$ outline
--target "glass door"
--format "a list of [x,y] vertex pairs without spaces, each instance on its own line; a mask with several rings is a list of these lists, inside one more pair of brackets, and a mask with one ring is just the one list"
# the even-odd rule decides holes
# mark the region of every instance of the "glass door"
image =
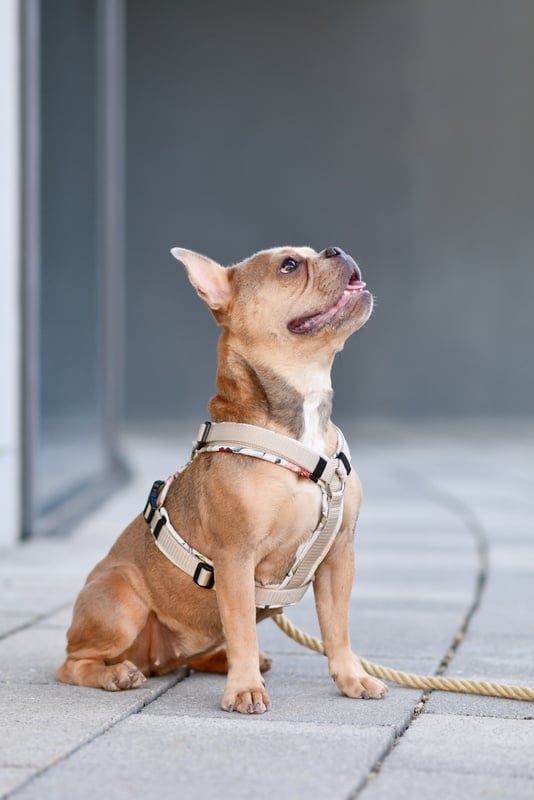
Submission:
[[28,241],[25,262],[25,382],[24,535],[38,535],[63,529],[108,491],[122,473],[117,455],[116,428],[120,388],[121,332],[122,194],[123,178],[121,166],[122,140],[122,8],[119,0],[29,0],[24,12],[26,112],[25,237]]

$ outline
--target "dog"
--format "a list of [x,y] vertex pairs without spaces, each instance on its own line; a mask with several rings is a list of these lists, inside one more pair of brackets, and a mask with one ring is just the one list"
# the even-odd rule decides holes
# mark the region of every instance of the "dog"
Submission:
[[351,465],[346,444],[330,419],[333,396],[330,373],[334,358],[350,335],[363,326],[372,313],[373,299],[354,260],[337,246],[317,252],[310,247],[282,247],[262,251],[227,269],[207,257],[178,247],[170,251],[185,267],[190,281],[222,328],[216,380],[217,392],[209,404],[211,421],[203,425],[189,465],[166,482],[155,482],[144,512],[136,517],[89,576],[76,601],[67,638],[67,658],[56,673],[63,682],[115,691],[138,687],[148,676],[165,674],[183,665],[199,670],[228,673],[220,708],[245,714],[261,714],[272,707],[262,675],[271,661],[259,651],[255,623],[280,611],[312,585],[331,678],[342,693],[353,698],[382,698],[388,690],[383,683],[367,674],[350,648],[348,614],[353,576],[353,537],[362,494],[360,481]]

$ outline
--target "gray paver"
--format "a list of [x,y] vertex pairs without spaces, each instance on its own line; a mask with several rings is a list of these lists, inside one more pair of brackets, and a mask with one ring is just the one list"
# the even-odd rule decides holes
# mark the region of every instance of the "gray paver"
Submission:
[[0,637],[2,637],[9,633],[13,632],[26,625],[35,619],[36,615],[32,613],[20,613],[13,611],[0,611]]
[[443,771],[435,772],[413,768],[408,769],[397,769],[382,773],[360,794],[361,800],[436,800],[531,800],[534,796],[534,778],[518,778],[509,775],[501,776],[482,774],[473,775],[455,772]]
[[5,683],[30,684],[38,683],[45,684],[54,681],[55,672],[57,668],[64,659],[66,640],[65,631],[58,628],[49,629],[45,627],[36,625],[17,632],[0,642],[0,686]]
[[505,633],[516,636],[534,636],[533,589],[534,580],[532,572],[528,573],[513,571],[499,571],[498,565],[493,564],[484,596],[483,606],[473,621],[472,632],[482,634],[498,635]]
[[41,542],[24,545],[10,557],[4,556],[0,561],[0,609],[11,612],[40,615],[44,614],[57,608],[75,597],[92,565],[106,550],[100,552],[93,547],[77,547],[72,541],[68,546],[54,538],[49,544],[48,548]]
[[[273,705],[268,715],[268,721],[305,722],[323,722],[329,726],[342,725],[352,725],[358,727],[381,726],[394,726],[398,733],[407,723],[421,696],[421,691],[392,687],[385,699],[380,701],[352,699],[342,696],[328,677],[325,660],[313,655],[277,655],[274,659],[272,670],[265,675],[266,683]],[[147,709],[146,713],[164,716],[176,716],[184,713],[198,717],[206,718],[226,715],[217,708],[224,689],[224,675],[192,674],[187,680],[175,687]]]
[[380,775],[399,770],[422,770],[430,772],[455,772],[459,774],[475,774],[532,778],[534,767],[534,720],[520,720],[422,714],[413,724],[389,756]]
[[[459,694],[443,692],[434,692],[431,697],[426,708],[426,714],[451,714],[465,716],[505,718],[519,720],[534,720],[534,704],[530,702],[473,695]],[[534,688],[534,682],[521,681],[520,685],[525,685]],[[511,682],[498,680],[494,682],[510,683]],[[495,672],[492,677],[499,674]],[[532,743],[534,749],[534,737]],[[470,673],[468,677],[473,677]]]
[[32,767],[22,767],[10,766],[6,767],[0,766],[0,797],[4,797],[9,793],[13,791],[18,787],[23,784],[35,773],[35,769]]
[[[418,718],[408,723],[422,693],[393,686],[386,701],[356,701],[341,697],[328,677],[326,660],[291,641],[268,620],[258,627],[260,646],[274,657],[273,670],[265,676],[273,701],[273,711],[255,719],[229,715],[218,709],[225,677],[195,674],[178,684],[176,676],[151,680],[134,692],[112,693],[56,683],[53,671],[62,659],[73,600],[90,569],[143,504],[150,483],[185,462],[194,421],[185,438],[136,433],[127,440],[134,469],[132,482],[80,524],[71,539],[32,542],[1,555],[0,575],[0,796],[24,784],[16,798],[110,797],[122,800],[158,796],[219,797],[346,797],[358,794],[370,768],[383,758],[382,769],[360,796],[383,800],[413,798],[476,800],[489,797],[534,798],[534,704],[434,692]],[[467,424],[385,424],[355,437],[353,452],[366,492],[356,540],[356,577],[351,604],[351,632],[354,649],[367,659],[421,674],[432,674],[447,651],[473,599],[478,567],[475,542],[466,520],[482,523],[490,548],[490,573],[480,607],[448,668],[448,675],[533,683],[534,532],[533,461],[525,426],[494,426],[472,421]],[[299,627],[319,635],[312,592],[287,614]]]
[[[509,634],[483,635],[469,632],[446,674],[451,677],[472,678],[514,685],[531,686],[534,690],[534,636],[521,636]],[[526,702],[478,696],[438,692],[434,692],[427,704],[426,709],[428,713],[486,716],[526,719],[534,717],[534,702]]]
[[[346,797],[365,776],[378,752],[384,752],[391,744],[394,734],[391,728],[369,728],[361,730],[345,725],[326,728],[319,724],[265,722],[263,718],[245,718],[203,719],[188,717],[163,718],[145,713],[130,718],[18,793],[20,800],[40,800],[44,797],[74,796],[80,800],[91,799],[104,793],[109,800],[138,796],[173,800],[177,797],[202,798],[214,796],[241,799],[268,798],[276,795],[287,798],[319,798]],[[106,763],[105,790],[102,778],[102,766]]]
[[459,523],[456,531],[451,524],[434,520],[419,524],[408,521],[385,526],[377,524],[373,524],[365,519],[365,514],[360,516],[361,524],[361,534],[359,530],[356,540],[357,547],[362,543],[366,550],[372,551],[377,550],[381,553],[387,555],[389,551],[400,552],[407,557],[420,554],[429,559],[434,558],[440,554],[449,554],[453,552],[457,557],[462,558],[462,551],[473,551],[473,541],[466,534],[464,527]]
[[419,605],[410,611],[405,608],[397,612],[392,601],[392,609],[370,609],[360,614],[353,614],[353,644],[357,652],[370,660],[381,659],[392,659],[430,656],[439,654],[440,659],[449,647],[454,636],[463,619],[465,608],[460,607],[443,609],[438,613],[435,608],[424,611]]
[[2,711],[2,724],[0,728],[0,766],[11,767],[32,767],[41,769],[72,751],[127,715],[136,712],[176,680],[176,676],[154,679],[135,691],[113,693],[82,687],[70,686],[56,682],[26,684],[0,683],[0,707]]
[[[352,601],[350,612],[350,626],[353,649],[360,655],[370,660],[380,658],[397,659],[421,658],[439,655],[439,662],[449,647],[465,615],[466,605],[450,602],[438,603],[433,593],[426,604],[422,593],[417,603],[410,603],[405,597],[398,606],[393,596],[387,603],[377,588],[378,595],[371,591],[372,585],[366,583],[369,596],[364,603],[358,597]],[[313,602],[306,597],[298,605],[287,609],[287,615],[296,626],[319,638],[320,634]],[[273,634],[269,629],[274,623],[265,620],[258,628],[260,643],[265,649],[269,649]],[[298,652],[299,645],[283,643],[284,650],[290,646]],[[375,608],[373,599],[377,596],[382,598]]]

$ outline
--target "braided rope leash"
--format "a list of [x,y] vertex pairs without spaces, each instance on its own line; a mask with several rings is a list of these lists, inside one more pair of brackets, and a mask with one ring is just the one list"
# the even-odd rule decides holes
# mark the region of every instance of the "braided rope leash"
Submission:
[[[420,676],[370,662],[360,658],[360,662],[365,670],[373,677],[390,681],[404,687],[474,694],[525,701],[534,701],[534,688],[483,681],[457,679],[438,676]],[[276,625],[289,637],[301,645],[325,656],[325,650],[322,641],[301,630],[296,626],[283,614],[279,614],[272,617]]]

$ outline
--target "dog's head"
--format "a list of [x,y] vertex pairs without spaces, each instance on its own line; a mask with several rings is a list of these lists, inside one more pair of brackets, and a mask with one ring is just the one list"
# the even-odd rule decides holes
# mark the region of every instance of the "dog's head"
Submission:
[[205,256],[180,248],[173,248],[172,253],[186,268],[190,281],[210,308],[219,324],[239,338],[242,343],[257,348],[291,348],[292,352],[302,354],[324,348],[332,352],[340,350],[348,336],[365,324],[371,314],[373,303],[372,295],[366,289],[359,268],[353,259],[338,247],[330,247],[319,252],[307,247],[280,247],[259,252],[239,264],[225,268]]

